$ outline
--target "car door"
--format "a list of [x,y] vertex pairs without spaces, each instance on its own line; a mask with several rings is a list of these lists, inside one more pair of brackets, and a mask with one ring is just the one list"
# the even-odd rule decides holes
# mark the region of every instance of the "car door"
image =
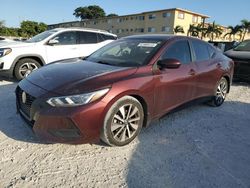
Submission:
[[99,34],[94,32],[84,31],[78,31],[79,39],[79,55],[80,57],[84,57],[88,56],[94,52],[98,49],[105,45],[109,43],[110,42],[106,41],[100,40]]
[[198,81],[197,84],[196,96],[197,98],[201,97],[210,96],[214,95],[214,90],[216,87],[218,81],[219,81],[221,73],[220,72],[221,65],[220,61],[216,58],[216,50],[211,46],[205,42],[195,39],[191,39],[191,44],[195,60],[194,62],[196,66],[196,72]]
[[187,40],[178,40],[168,45],[166,49],[161,56],[160,59],[176,59],[181,62],[181,66],[176,69],[164,69],[160,70],[159,74],[154,78],[157,79],[156,85],[155,96],[155,112],[162,114],[184,103],[193,99],[196,91],[196,86],[197,82],[195,66],[192,61],[189,44]]
[[68,31],[66,32],[60,33],[50,40],[51,41],[55,42],[50,44],[49,45],[50,42],[49,41],[46,45],[47,62],[52,62],[64,59],[79,57],[77,41],[77,36],[75,31]]

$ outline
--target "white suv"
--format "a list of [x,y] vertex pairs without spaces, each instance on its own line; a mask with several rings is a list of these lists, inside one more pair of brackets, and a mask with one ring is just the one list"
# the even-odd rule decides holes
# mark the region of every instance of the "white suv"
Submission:
[[56,61],[66,59],[81,57],[85,57],[89,55],[98,49],[113,41],[117,39],[117,36],[108,32],[99,30],[83,28],[59,28],[57,29],[49,30],[37,35],[34,37],[24,42],[16,42],[0,43],[0,74],[4,74],[10,76],[15,76],[19,80],[24,78],[34,70],[46,64]]

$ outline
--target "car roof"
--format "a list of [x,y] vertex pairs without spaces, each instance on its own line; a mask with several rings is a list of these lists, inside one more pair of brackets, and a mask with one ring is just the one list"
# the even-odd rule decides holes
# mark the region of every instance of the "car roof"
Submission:
[[117,37],[117,35],[110,33],[107,31],[98,29],[88,28],[74,27],[70,27],[72,28],[56,28],[51,30],[58,31],[88,31],[98,33],[105,34]]
[[166,41],[170,39],[182,39],[180,38],[187,39],[196,39],[192,37],[190,37],[177,35],[169,34],[146,34],[142,35],[134,35],[126,37],[123,38],[126,39],[146,39],[157,40],[161,40]]

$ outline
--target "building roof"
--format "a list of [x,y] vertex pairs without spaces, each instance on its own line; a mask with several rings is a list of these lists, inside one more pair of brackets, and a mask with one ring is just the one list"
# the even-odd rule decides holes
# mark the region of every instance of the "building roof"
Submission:
[[[95,19],[89,19],[92,20],[97,20],[108,19],[117,18],[124,17],[133,16],[137,16],[143,14],[154,13],[166,11],[166,12],[169,11],[181,11],[187,13],[189,13],[195,15],[200,16],[204,18],[209,18],[211,17],[203,14],[202,14],[190,11],[185,9],[177,8],[172,8],[168,9],[165,9],[150,11],[139,13],[125,15],[110,17],[106,17]],[[51,24],[48,26],[52,25],[65,24],[69,23],[68,24],[80,22],[82,21],[72,21],[70,22],[64,22],[55,24]],[[88,19],[84,20],[81,22],[89,21]]]

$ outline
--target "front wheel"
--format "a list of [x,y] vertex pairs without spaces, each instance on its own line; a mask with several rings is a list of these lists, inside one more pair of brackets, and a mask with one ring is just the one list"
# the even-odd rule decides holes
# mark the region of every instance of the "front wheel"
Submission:
[[120,99],[113,104],[107,113],[104,121],[104,125],[101,134],[101,139],[106,143],[111,146],[123,146],[129,143],[135,139],[135,138],[139,133],[142,127],[144,119],[144,112],[143,108],[141,104],[138,100],[133,97],[129,96],[125,96]]
[[220,106],[224,103],[226,96],[228,92],[229,84],[226,78],[222,77],[217,86],[215,95],[209,103],[211,105],[216,107]]
[[41,67],[41,65],[36,60],[29,58],[25,58],[20,60],[19,60],[14,70],[15,78],[16,76],[17,80],[21,80],[26,77],[33,71]]

